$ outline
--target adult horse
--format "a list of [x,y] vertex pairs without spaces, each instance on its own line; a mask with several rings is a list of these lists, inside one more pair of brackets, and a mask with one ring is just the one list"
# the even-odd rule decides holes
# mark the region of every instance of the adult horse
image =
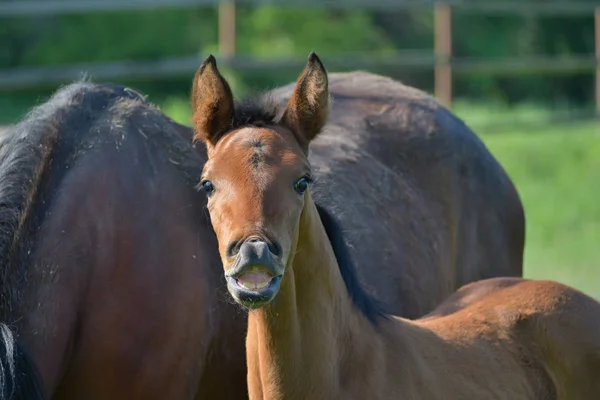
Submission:
[[[359,399],[495,399],[534,400],[543,399],[583,400],[600,398],[600,303],[576,290],[554,282],[507,278],[471,283],[469,291],[482,284],[482,290],[469,305],[460,306],[460,296],[443,305],[440,315],[414,321],[386,315],[371,302],[354,275],[354,267],[336,219],[323,207],[313,203],[310,187],[315,175],[308,157],[309,145],[325,125],[328,111],[327,73],[317,56],[312,54],[280,118],[274,120],[269,105],[259,105],[250,120],[236,118],[252,106],[234,104],[230,90],[210,58],[196,76],[194,110],[196,137],[206,143],[209,155],[199,183],[209,197],[207,206],[218,241],[228,289],[237,303],[250,309],[246,345],[250,400]],[[459,305],[455,312],[447,306]],[[369,271],[379,275],[380,268]]]
[[[525,221],[523,208],[515,187],[501,166],[477,136],[459,119],[427,94],[383,76],[359,71],[329,74],[329,94],[332,101],[326,128],[311,144],[310,160],[317,177],[314,188],[315,200],[331,209],[343,219],[351,247],[351,253],[359,262],[358,275],[369,291],[382,302],[386,311],[409,318],[416,318],[430,311],[458,288],[470,282],[497,276],[521,277],[525,236]],[[277,113],[281,114],[295,87],[294,83],[272,91],[272,99],[279,103]],[[376,265],[377,274],[371,272],[370,265]]]
[[[204,206],[206,199],[196,188],[206,156],[203,146],[192,147],[192,129],[173,122],[135,91],[116,85],[80,82],[64,87],[9,132],[0,149],[0,264],[2,270],[0,320],[8,322],[39,368],[47,398],[64,399],[242,398],[246,397],[244,344],[245,316],[227,301],[216,239]],[[372,74],[337,74],[331,128],[313,154],[323,177],[316,185],[321,188],[323,205],[337,205],[334,195],[346,199],[335,210],[348,217],[347,233],[368,267],[380,273],[362,272],[387,310],[409,316],[421,315],[462,282],[488,276],[521,275],[524,219],[520,200],[502,169],[468,128],[435,102],[402,85]],[[388,258],[394,258],[402,268],[382,270]],[[377,218],[382,230],[372,230],[372,219]],[[327,181],[328,171],[336,171],[335,181]]]

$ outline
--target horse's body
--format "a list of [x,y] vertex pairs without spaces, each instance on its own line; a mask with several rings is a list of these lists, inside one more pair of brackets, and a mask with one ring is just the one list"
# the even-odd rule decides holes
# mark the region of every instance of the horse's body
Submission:
[[19,340],[29,351],[42,376],[47,399],[192,399],[196,393],[207,398],[245,398],[245,387],[230,383],[244,380],[243,341],[244,321],[217,295],[221,284],[215,237],[203,209],[204,195],[194,188],[203,160],[191,146],[190,129],[174,123],[134,92],[118,86],[78,83],[61,90],[54,98],[37,109],[7,136],[0,151],[2,215],[1,264],[4,268],[2,318],[18,328]]
[[405,399],[440,400],[444,399],[503,400],[583,400],[600,398],[600,304],[578,291],[555,282],[500,278],[472,283],[467,289],[472,293],[467,302],[456,302],[457,298],[451,298],[432,313],[441,315],[413,321],[395,317],[382,318],[360,311],[348,296],[348,277],[340,274],[337,262],[342,249],[324,249],[324,243],[329,245],[325,231],[340,232],[329,222],[324,222],[323,213],[305,210],[299,228],[300,236],[294,261],[286,273],[294,277],[282,283],[281,290],[271,305],[250,312],[247,342],[250,399]]
[[[323,132],[312,142],[309,157],[317,178],[314,191],[316,201],[343,217],[343,226],[353,247],[351,251],[359,266],[358,273],[372,293],[383,302],[387,312],[415,319],[427,313],[462,285],[482,279],[501,276],[520,277],[522,272],[525,226],[522,204],[512,183],[502,168],[472,131],[459,119],[426,94],[385,77],[363,72],[329,74],[330,94],[332,101],[328,123]],[[291,84],[275,91],[276,98],[283,104],[289,97],[295,85]],[[378,275],[371,272],[369,265],[376,265]]]
[[[197,73],[192,97],[197,138],[206,144],[209,154],[199,183],[209,197],[207,206],[218,241],[228,289],[237,303],[250,309],[246,344],[249,395],[252,400],[357,399],[411,399],[584,400],[600,398],[600,303],[578,291],[555,282],[504,278],[478,281],[460,290],[426,318],[415,321],[390,316],[381,311],[362,290],[336,219],[324,208],[314,203],[309,187],[315,173],[308,158],[309,144],[319,133],[327,118],[327,75],[319,59],[313,53],[280,118],[267,118],[271,113],[239,123],[247,105],[235,106],[226,82],[219,74],[213,59],[207,59]],[[375,275],[386,270],[384,266],[368,271]]]
[[[14,327],[24,348],[28,349],[42,374],[46,397],[60,399],[246,398],[244,342],[246,319],[226,298],[215,237],[204,209],[205,196],[195,188],[206,157],[203,148],[191,147],[192,129],[173,122],[131,90],[118,86],[77,83],[61,90],[8,133],[0,149],[0,264],[2,268],[2,300],[0,318]],[[505,173],[467,127],[429,99],[417,96],[412,90],[377,75],[360,73],[332,75],[334,100],[331,128],[315,146],[313,163],[319,168],[322,202],[346,217],[348,235],[365,270],[359,271],[387,310],[406,316],[420,316],[460,284],[487,276],[521,275],[524,225],[521,203]],[[478,233],[495,231],[494,240],[484,240]],[[383,221],[380,228],[372,229],[372,219]],[[390,258],[399,261],[394,268],[388,268]],[[494,260],[494,265],[480,262],[483,258]]]

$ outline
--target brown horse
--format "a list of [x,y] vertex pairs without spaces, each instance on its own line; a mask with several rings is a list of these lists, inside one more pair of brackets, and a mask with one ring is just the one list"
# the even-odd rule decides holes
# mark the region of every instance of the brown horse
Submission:
[[[460,120],[428,95],[388,78],[364,72],[329,73],[329,91],[332,101],[327,126],[311,144],[310,163],[319,179],[315,181],[313,193],[316,202],[325,206],[337,216],[343,218],[343,227],[352,246],[350,252],[359,263],[357,274],[369,292],[382,302],[386,312],[411,318],[419,317],[430,311],[444,299],[464,284],[487,278],[502,276],[522,277],[525,222],[521,201],[512,183],[502,168],[475,134]],[[295,87],[291,84],[268,94],[278,106],[276,112],[280,115]],[[379,274],[372,273],[370,265],[377,265]]]
[[[205,158],[191,146],[191,130],[173,122],[136,92],[120,86],[79,82],[58,91],[52,99],[36,108],[7,134],[0,151],[0,263],[2,270],[0,316],[18,337],[17,344],[30,353],[40,373],[46,399],[149,399],[246,398],[243,345],[244,319],[224,300],[216,239],[204,210],[205,196],[195,188]],[[33,386],[20,385],[19,389],[23,394]],[[11,375],[29,372],[24,367]]]
[[[57,399],[84,399],[247,398],[244,340],[247,319],[227,298],[215,234],[204,207],[207,198],[195,188],[206,158],[204,146],[192,147],[192,129],[173,122],[136,92],[118,85],[79,82],[63,88],[7,133],[0,150],[0,316],[18,337],[18,351],[7,353],[7,388],[11,390],[10,378],[28,376],[31,367],[24,355],[27,348],[42,375],[45,397]],[[321,178],[314,184],[323,206],[345,216],[347,236],[357,247],[349,250],[365,268],[357,271],[386,311],[406,316],[420,316],[463,283],[490,276],[521,275],[524,225],[522,205],[506,174],[473,133],[457,118],[426,96],[389,79],[365,73],[331,74],[332,107],[329,129],[312,144],[311,163]],[[27,400],[36,390],[35,384],[25,381],[19,388]],[[276,103],[290,95],[287,87],[273,93]],[[6,336],[8,351],[16,348],[14,338]],[[372,229],[372,220],[381,221],[377,229]]]
[[[206,142],[208,157],[199,183],[209,197],[207,206],[217,238],[229,292],[239,304],[250,309],[246,347],[250,399],[381,399],[402,398],[435,399],[600,399],[600,304],[576,290],[552,282],[509,279],[506,283],[482,281],[483,291],[469,304],[442,317],[415,321],[388,316],[371,303],[354,276],[354,267],[334,216],[312,201],[310,185],[316,175],[308,158],[309,145],[325,125],[328,113],[328,83],[326,71],[317,56],[312,54],[284,111],[277,118],[265,107],[262,119],[247,120],[249,105],[234,105],[231,93],[211,57],[199,69],[194,86],[194,120],[197,139]],[[375,275],[385,270],[385,265],[375,264],[368,271]],[[252,115],[260,115],[255,107]]]

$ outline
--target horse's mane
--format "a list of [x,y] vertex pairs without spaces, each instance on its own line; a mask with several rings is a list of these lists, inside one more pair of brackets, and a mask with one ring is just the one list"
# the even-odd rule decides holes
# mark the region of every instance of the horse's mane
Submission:
[[331,244],[344,282],[349,295],[353,303],[371,323],[376,324],[379,317],[387,318],[379,304],[364,290],[359,281],[356,271],[356,267],[352,258],[348,244],[344,237],[342,229],[335,217],[322,206],[315,204],[329,240]]
[[254,94],[240,101],[235,103],[233,120],[230,130],[235,130],[247,125],[259,124],[273,124],[277,122],[278,112],[279,106],[274,97],[267,93],[257,93],[259,94]]

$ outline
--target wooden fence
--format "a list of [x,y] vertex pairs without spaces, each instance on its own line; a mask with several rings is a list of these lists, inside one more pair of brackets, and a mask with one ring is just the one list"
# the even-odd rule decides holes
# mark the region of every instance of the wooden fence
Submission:
[[[102,12],[207,6],[219,6],[219,61],[237,69],[267,69],[296,68],[304,59],[282,59],[266,62],[250,58],[241,57],[236,54],[236,4],[266,4],[277,7],[312,7],[344,9],[360,8],[377,10],[434,8],[434,50],[425,52],[398,52],[396,56],[379,59],[371,57],[328,57],[327,64],[332,70],[338,66],[356,68],[384,67],[388,66],[401,67],[434,68],[435,95],[441,102],[450,107],[452,103],[452,78],[455,73],[465,72],[508,73],[519,75],[529,73],[544,74],[584,72],[596,72],[595,94],[597,115],[600,115],[600,5],[591,3],[546,1],[533,3],[526,0],[492,0],[485,2],[472,2],[461,0],[434,1],[428,0],[273,0],[266,2],[258,0],[31,0],[21,0],[0,4],[0,19],[21,16]],[[455,58],[452,54],[452,12],[457,9],[466,12],[494,14],[519,14],[545,16],[562,16],[595,15],[595,54],[555,58],[538,56],[500,59]],[[60,84],[76,79],[83,71],[100,80],[126,78],[164,77],[192,73],[199,66],[200,56],[188,56],[148,62],[122,61],[49,67],[0,70],[0,90],[15,89],[50,84]]]

